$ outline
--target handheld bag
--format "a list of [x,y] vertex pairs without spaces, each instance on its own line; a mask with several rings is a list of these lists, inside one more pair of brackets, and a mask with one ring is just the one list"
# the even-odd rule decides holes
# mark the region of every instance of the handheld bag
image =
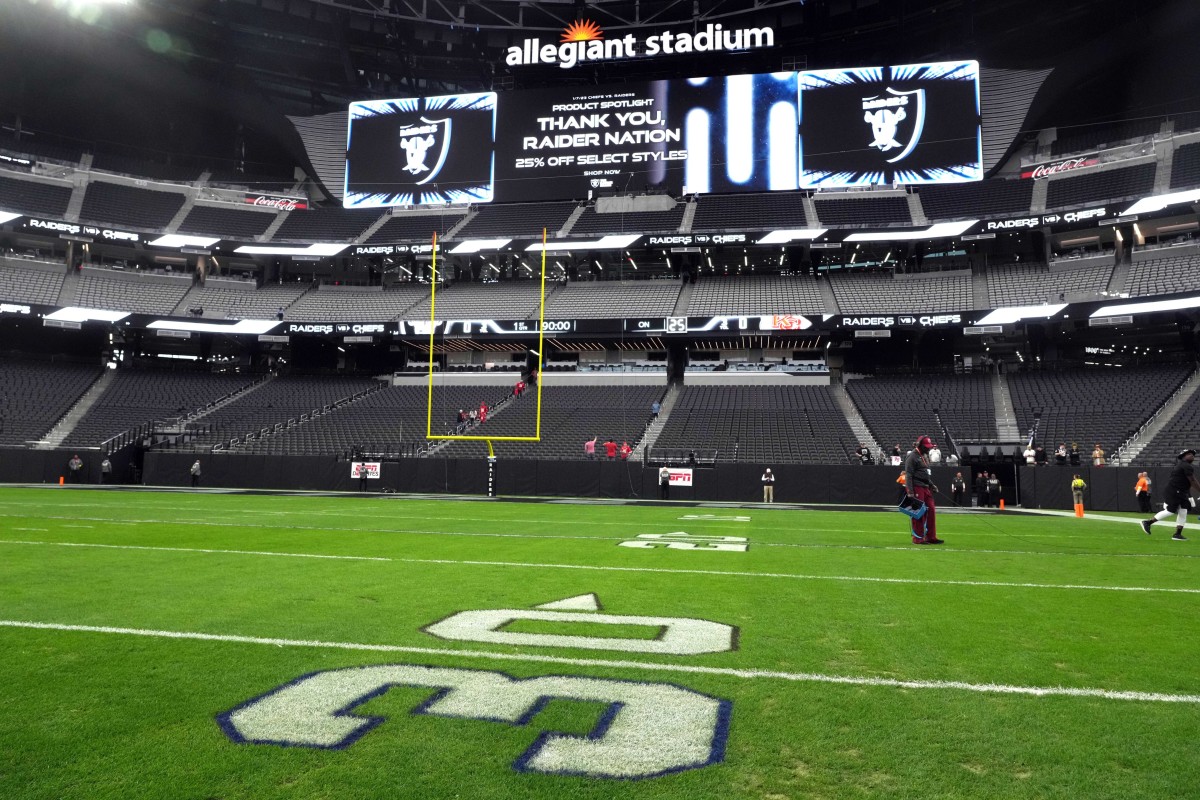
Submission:
[[927,504],[915,497],[907,496],[900,502],[897,510],[910,517],[917,520],[921,519],[925,514],[927,510]]

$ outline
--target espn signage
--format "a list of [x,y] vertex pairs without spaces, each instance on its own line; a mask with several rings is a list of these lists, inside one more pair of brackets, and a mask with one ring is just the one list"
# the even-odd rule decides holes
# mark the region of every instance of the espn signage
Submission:
[[561,69],[570,69],[586,62],[608,61],[632,58],[727,51],[740,51],[773,47],[775,43],[774,29],[769,27],[726,29],[723,25],[710,23],[700,31],[663,31],[640,39],[634,34],[606,39],[601,27],[592,21],[580,20],[569,25],[562,32],[559,43],[544,43],[538,38],[527,38],[518,46],[508,47],[504,62],[510,67],[557,64]]
[[1089,154],[1031,167],[1021,173],[1021,178],[1030,179],[1043,179],[1059,174],[1096,165],[1099,161],[1098,154]]
[[1096,219],[1101,219],[1109,215],[1108,209],[1103,207],[1079,211],[1075,211],[1060,213],[1051,213],[1007,220],[988,221],[985,225],[986,231],[1033,229],[1041,227],[1063,223],[1071,224]]
[[691,487],[693,484],[693,469],[689,468],[669,468],[670,477],[669,478],[669,485],[674,486]]
[[299,198],[253,193],[244,195],[244,203],[258,207],[271,208],[280,211],[309,210],[307,198]]
[[370,479],[380,479],[381,462],[351,462],[351,479],[358,479],[363,478]]

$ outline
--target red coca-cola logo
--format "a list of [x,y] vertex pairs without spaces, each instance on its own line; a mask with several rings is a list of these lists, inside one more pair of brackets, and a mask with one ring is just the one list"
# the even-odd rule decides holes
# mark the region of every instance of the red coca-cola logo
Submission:
[[245,199],[246,203],[256,206],[273,208],[283,211],[306,210],[308,206],[305,200],[294,198],[258,195],[248,195]]
[[1033,169],[1022,173],[1022,178],[1028,178],[1039,179],[1085,167],[1092,166],[1098,163],[1098,159],[1092,156],[1083,156],[1049,164],[1040,165]]

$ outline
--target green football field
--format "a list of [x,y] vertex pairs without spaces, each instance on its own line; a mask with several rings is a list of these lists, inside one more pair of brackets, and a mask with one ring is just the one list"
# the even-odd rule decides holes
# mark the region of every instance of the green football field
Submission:
[[1200,795],[1200,536],[1173,543],[1166,525],[1147,538],[1130,518],[942,513],[943,547],[913,547],[897,512],[664,505],[8,488],[0,494],[0,799],[515,798],[1194,798]]

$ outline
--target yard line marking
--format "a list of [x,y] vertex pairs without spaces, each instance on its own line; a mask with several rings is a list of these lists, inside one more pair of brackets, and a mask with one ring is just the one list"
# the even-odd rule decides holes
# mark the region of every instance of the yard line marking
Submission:
[[395,560],[387,557],[377,557],[313,554],[281,552],[172,547],[125,545],[117,545],[96,543],[55,542],[35,541],[0,540],[0,544],[37,545],[84,548],[95,548],[129,550],[177,552],[242,555],[341,560],[389,562]]
[[978,581],[784,573],[595,565],[522,562],[377,557],[294,553],[286,552],[103,544],[0,539],[0,544],[53,546],[215,554],[264,556],[388,562],[399,563],[579,570],[765,578],[800,580],[987,587],[1187,594],[1200,594],[1200,589],[1191,588],[1111,586],[1079,584],[1046,584],[1023,582]]
[[950,681],[927,681],[768,670],[729,668],[642,661],[576,658],[524,653],[504,653],[459,649],[276,638],[104,626],[76,625],[0,619],[0,627],[139,636],[143,637],[266,645],[412,654],[506,661],[514,661],[724,676],[750,680],[757,679],[910,689],[945,689],[982,693],[1020,695],[1039,697],[1059,696],[1142,702],[1200,704],[1200,695],[1068,687],[1044,687]]

